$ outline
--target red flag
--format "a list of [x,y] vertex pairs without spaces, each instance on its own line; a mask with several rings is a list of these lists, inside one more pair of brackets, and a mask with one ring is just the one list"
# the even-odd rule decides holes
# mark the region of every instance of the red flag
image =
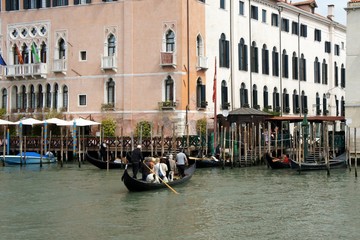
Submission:
[[18,58],[19,63],[22,64],[24,63],[23,59],[18,47],[16,46],[18,45],[15,45],[16,49],[16,51]]
[[216,57],[215,58],[215,66],[214,79],[213,92],[213,96],[212,98],[213,102],[216,102],[216,88],[217,76]]

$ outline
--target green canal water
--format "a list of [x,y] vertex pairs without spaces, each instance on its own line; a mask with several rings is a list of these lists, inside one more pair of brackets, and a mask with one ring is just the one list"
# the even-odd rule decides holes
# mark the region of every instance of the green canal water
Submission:
[[272,170],[264,166],[229,169],[198,169],[189,183],[175,188],[180,194],[176,195],[168,189],[142,193],[129,193],[121,181],[123,170],[100,170],[89,164],[83,164],[80,169],[76,164],[65,164],[63,168],[56,165],[45,165],[41,170],[38,166],[12,167],[0,167],[0,239],[8,240],[31,239],[41,240],[58,239],[135,239],[159,240],[178,239],[332,239],[360,239],[360,181],[354,177],[354,170],[333,170],[329,177],[325,172],[310,172],[299,174],[291,170]]

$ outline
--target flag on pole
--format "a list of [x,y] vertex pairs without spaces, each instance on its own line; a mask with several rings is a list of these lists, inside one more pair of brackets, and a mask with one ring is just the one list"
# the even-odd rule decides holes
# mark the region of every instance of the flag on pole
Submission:
[[19,63],[22,64],[24,63],[21,53],[18,47],[16,46],[18,45],[15,45],[16,49],[16,51],[18,58]]
[[35,61],[36,63],[40,63],[41,62],[40,58],[38,54],[34,43],[32,43],[31,47],[31,51],[35,59]]
[[6,66],[7,65],[3,58],[1,54],[0,55],[0,65]]
[[213,96],[212,98],[213,102],[216,102],[216,91],[217,75],[217,69],[216,65],[217,67],[216,60],[216,56],[215,59],[215,66],[214,79],[213,92]]

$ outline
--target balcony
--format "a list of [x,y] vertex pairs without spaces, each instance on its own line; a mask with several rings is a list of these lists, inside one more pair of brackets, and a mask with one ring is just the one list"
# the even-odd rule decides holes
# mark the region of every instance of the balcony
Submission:
[[112,71],[117,72],[117,64],[116,57],[114,56],[102,56],[101,61],[101,68],[103,71],[108,70],[114,70]]
[[67,60],[65,59],[54,59],[53,62],[53,72],[57,73],[61,73],[66,74],[67,68]]
[[198,71],[203,70],[207,70],[208,68],[208,57],[202,56],[198,56],[197,59],[197,65],[196,67]]
[[171,101],[165,101],[163,102],[159,102],[158,105],[160,110],[175,110],[176,106],[177,106],[177,102]]
[[176,53],[172,52],[161,52],[160,57],[160,66],[165,67],[176,67]]
[[36,63],[32,64],[26,64],[10,65],[4,66],[4,73],[7,79],[8,78],[12,78],[16,79],[23,78],[35,78],[37,77],[46,78],[47,74],[47,64],[45,63]]

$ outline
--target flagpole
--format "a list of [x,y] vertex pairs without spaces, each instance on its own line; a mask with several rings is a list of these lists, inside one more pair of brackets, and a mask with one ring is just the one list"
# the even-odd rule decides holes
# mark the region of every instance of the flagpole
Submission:
[[214,79],[213,93],[214,111],[214,155],[216,154],[217,140],[217,90],[216,92],[217,84],[217,79],[216,72],[217,74],[216,60],[216,56],[215,58],[215,62]]

